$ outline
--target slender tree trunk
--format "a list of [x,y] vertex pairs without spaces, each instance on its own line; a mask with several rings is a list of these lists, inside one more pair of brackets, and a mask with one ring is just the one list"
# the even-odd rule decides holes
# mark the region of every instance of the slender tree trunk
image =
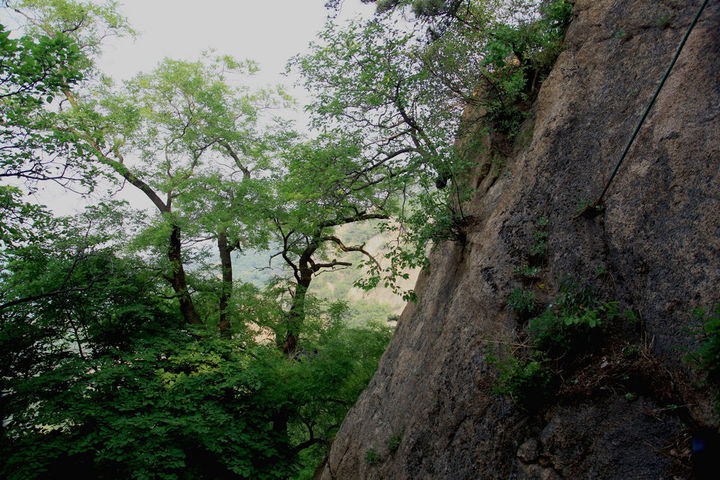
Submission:
[[290,440],[288,430],[288,425],[290,418],[290,413],[287,407],[280,407],[274,411],[271,418],[272,422],[272,430],[276,447],[277,447],[279,456],[287,458],[291,456],[292,452],[290,446]]
[[219,321],[219,329],[222,337],[228,338],[231,336],[230,323],[228,312],[228,304],[232,294],[233,284],[233,278],[231,258],[231,253],[233,249],[229,244],[226,229],[218,233],[217,242],[221,265],[222,273],[222,280],[219,303],[220,316]]
[[298,333],[305,319],[305,313],[304,309],[308,286],[297,285],[290,309],[287,314],[286,319],[287,324],[285,336],[282,346],[285,354],[292,355],[296,349],[298,337]]
[[168,256],[171,267],[171,276],[170,281],[173,289],[178,298],[181,312],[187,323],[198,325],[203,324],[196,310],[188,289],[186,278],[181,256],[181,229],[177,226],[172,226]]
[[302,262],[301,256],[300,269],[300,277],[295,289],[295,292],[290,309],[287,314],[287,326],[285,338],[283,344],[283,351],[288,355],[292,355],[296,349],[299,332],[305,320],[305,309],[307,292],[312,280],[313,272],[309,264]]
[[[172,224],[168,253],[171,269],[170,283],[179,301],[181,313],[187,323],[198,325],[204,324],[196,310],[188,289],[181,253],[182,249],[180,227]],[[109,166],[125,179],[146,195],[149,200],[153,203],[161,214],[171,214],[171,196],[168,194],[168,199],[165,203],[152,188],[128,169],[125,165],[122,156],[115,152],[119,156],[119,161],[109,158],[92,139],[88,141],[98,154],[101,162]]]

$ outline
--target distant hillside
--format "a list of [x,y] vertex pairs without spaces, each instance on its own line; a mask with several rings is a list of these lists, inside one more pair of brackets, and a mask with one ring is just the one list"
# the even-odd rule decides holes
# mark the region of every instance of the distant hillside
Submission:
[[[362,324],[371,321],[387,321],[389,317],[398,316],[402,311],[406,302],[389,288],[376,288],[370,291],[365,291],[352,285],[366,273],[358,268],[364,256],[358,253],[343,254],[340,258],[353,264],[353,266],[323,273],[314,280],[310,290],[313,295],[333,301],[346,301],[349,307],[348,321],[352,324]],[[273,259],[272,264],[268,265],[268,260],[274,252],[269,251],[246,250],[232,259],[236,280],[252,283],[259,287],[267,285],[274,277],[288,274],[280,258]],[[378,234],[376,221],[346,225],[336,229],[336,234],[348,245],[365,244],[365,248],[383,265],[383,249],[392,239],[388,233]],[[411,289],[415,283],[418,271],[411,271],[409,279],[402,281],[400,286],[404,289]]]

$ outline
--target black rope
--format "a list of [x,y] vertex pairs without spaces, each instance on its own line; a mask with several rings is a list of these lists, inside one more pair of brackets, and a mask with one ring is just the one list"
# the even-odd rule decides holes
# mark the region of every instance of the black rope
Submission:
[[659,94],[669,76],[671,71],[680,55],[683,48],[691,33],[709,0],[704,0],[693,20],[689,26],[673,57],[654,94],[621,155],[602,192],[596,200],[577,215],[594,216],[600,213],[603,209],[601,203],[604,196],[609,188],[619,169],[626,157],[640,129],[647,117]]

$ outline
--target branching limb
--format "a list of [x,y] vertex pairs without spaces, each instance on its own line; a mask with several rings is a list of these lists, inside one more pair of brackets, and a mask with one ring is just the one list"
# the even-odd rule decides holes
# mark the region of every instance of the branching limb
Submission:
[[339,261],[336,259],[334,259],[330,262],[316,263],[311,259],[309,260],[310,268],[313,273],[316,273],[322,269],[334,268],[340,266],[344,267],[348,267],[352,266],[352,263],[343,261]]
[[326,236],[328,237],[323,237],[322,241],[327,241],[335,243],[339,249],[345,252],[357,252],[361,253],[367,257],[371,260],[376,264],[378,268],[381,268],[379,263],[376,258],[365,249],[365,243],[357,246],[346,246],[338,237],[332,236]]

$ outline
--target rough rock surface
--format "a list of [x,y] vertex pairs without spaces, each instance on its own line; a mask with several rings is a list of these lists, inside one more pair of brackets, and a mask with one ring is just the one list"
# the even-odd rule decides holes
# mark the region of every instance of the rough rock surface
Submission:
[[[594,218],[572,218],[580,201],[598,195],[663,73],[700,2],[683,0],[577,0],[564,51],[539,92],[533,117],[519,137],[503,173],[477,177],[478,195],[469,206],[472,219],[465,244],[446,242],[432,254],[430,267],[417,282],[418,303],[407,306],[374,378],[346,418],[334,442],[321,478],[325,480],[374,479],[583,478],[616,479],[690,477],[688,441],[693,429],[713,424],[712,402],[682,358],[681,348],[693,348],[693,308],[720,303],[720,2],[711,0],[606,198],[606,212]],[[548,217],[549,247],[543,275],[548,298],[557,293],[562,276],[588,280],[600,292],[636,312],[642,320],[645,366],[638,365],[638,384],[627,388],[591,388],[590,379],[601,379],[614,357],[586,365],[578,375],[588,388],[535,414],[524,413],[492,392],[496,369],[484,361],[487,353],[516,338],[520,323],[506,304],[509,293],[521,283],[513,269],[525,263],[538,217]],[[379,463],[365,460],[370,448],[380,455]],[[396,450],[387,448],[392,437],[401,439]]]

